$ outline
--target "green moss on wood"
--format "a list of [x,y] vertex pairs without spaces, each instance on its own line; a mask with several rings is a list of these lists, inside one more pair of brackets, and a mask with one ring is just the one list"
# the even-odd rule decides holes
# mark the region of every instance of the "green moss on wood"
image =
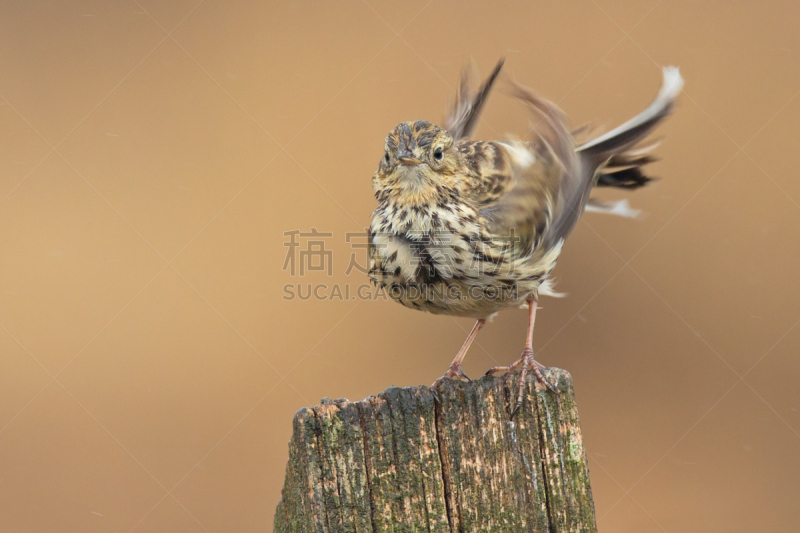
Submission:
[[389,389],[359,402],[324,400],[318,407],[299,410],[295,419],[283,492],[275,516],[275,533],[314,533],[363,532],[378,533],[492,531],[543,531],[596,532],[595,515],[571,378],[564,370],[550,369],[546,373],[562,392],[556,396],[529,379],[522,407],[513,421],[508,419],[520,374],[483,378],[472,383],[448,380],[438,390],[438,404],[427,387]]

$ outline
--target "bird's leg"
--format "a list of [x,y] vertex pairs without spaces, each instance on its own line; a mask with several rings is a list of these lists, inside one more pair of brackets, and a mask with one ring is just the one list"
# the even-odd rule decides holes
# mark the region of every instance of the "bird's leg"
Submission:
[[529,370],[533,372],[537,379],[550,390],[557,393],[557,389],[547,381],[542,373],[542,369],[547,367],[534,360],[532,345],[533,334],[536,311],[538,304],[537,300],[532,297],[528,300],[529,310],[529,317],[527,333],[526,344],[520,359],[508,366],[496,366],[489,369],[486,373],[487,375],[502,372],[509,372],[515,370],[521,366],[522,367],[516,405],[511,415],[512,419],[521,406],[526,377]]
[[481,328],[485,325],[486,321],[485,319],[478,319],[466,339],[464,343],[447,370],[442,377],[436,380],[431,386],[431,388],[436,388],[443,378],[463,378],[471,381],[469,377],[464,373],[461,364],[470,346],[476,337]]

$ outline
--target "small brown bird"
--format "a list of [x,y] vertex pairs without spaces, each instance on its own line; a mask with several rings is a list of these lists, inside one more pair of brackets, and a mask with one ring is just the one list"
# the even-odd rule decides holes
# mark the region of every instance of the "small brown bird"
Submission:
[[371,182],[379,204],[373,214],[369,234],[370,279],[393,299],[410,308],[440,314],[477,318],[476,323],[443,377],[466,377],[460,365],[485,321],[502,309],[528,306],[529,316],[526,343],[520,359],[508,366],[491,368],[487,373],[522,369],[515,413],[521,402],[526,372],[531,371],[546,387],[555,390],[542,374],[543,365],[533,359],[532,341],[535,316],[539,295],[555,295],[550,277],[564,242],[586,207],[602,210],[610,207],[588,198],[594,185],[635,189],[650,181],[642,172],[642,166],[654,160],[650,150],[658,143],[638,145],[670,112],[684,83],[676,67],[664,67],[662,88],[653,102],[640,114],[615,129],[584,144],[578,145],[562,111],[524,86],[511,82],[511,93],[527,105],[537,123],[534,140],[473,141],[468,138],[503,64],[502,59],[473,96],[464,73],[458,94],[443,128],[425,121],[402,122],[385,139],[385,152]]

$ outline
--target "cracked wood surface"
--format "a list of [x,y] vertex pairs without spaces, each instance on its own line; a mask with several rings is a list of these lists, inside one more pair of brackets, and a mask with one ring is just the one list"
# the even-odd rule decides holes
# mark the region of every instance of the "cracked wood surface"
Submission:
[[437,389],[438,403],[428,387],[391,388],[358,402],[324,399],[318,407],[301,409],[296,415],[283,491],[274,519],[274,533],[405,532],[596,532],[595,514],[571,377],[566,371],[553,368],[544,373],[561,392],[556,396],[529,378],[522,407],[512,422],[509,418],[520,373],[482,378],[472,383],[447,380]]

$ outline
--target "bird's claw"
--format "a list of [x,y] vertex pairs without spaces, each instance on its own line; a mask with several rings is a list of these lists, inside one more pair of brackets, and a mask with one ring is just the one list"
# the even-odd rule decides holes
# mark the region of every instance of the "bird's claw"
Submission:
[[441,405],[441,401],[439,397],[438,393],[435,388],[432,385],[429,389],[434,399],[434,402],[440,405]]
[[466,375],[462,368],[460,364],[454,362],[443,375],[432,383],[431,389],[437,388],[440,383],[446,378],[457,379],[461,378],[471,383],[473,380]]
[[508,366],[496,366],[487,370],[486,375],[492,375],[499,372],[511,372],[521,367],[521,372],[516,403],[510,415],[510,419],[513,419],[521,407],[525,384],[528,371],[532,372],[539,382],[552,392],[558,394],[558,389],[546,379],[542,372],[546,367],[534,359],[533,354],[533,350],[527,346],[524,350],[520,359]]

